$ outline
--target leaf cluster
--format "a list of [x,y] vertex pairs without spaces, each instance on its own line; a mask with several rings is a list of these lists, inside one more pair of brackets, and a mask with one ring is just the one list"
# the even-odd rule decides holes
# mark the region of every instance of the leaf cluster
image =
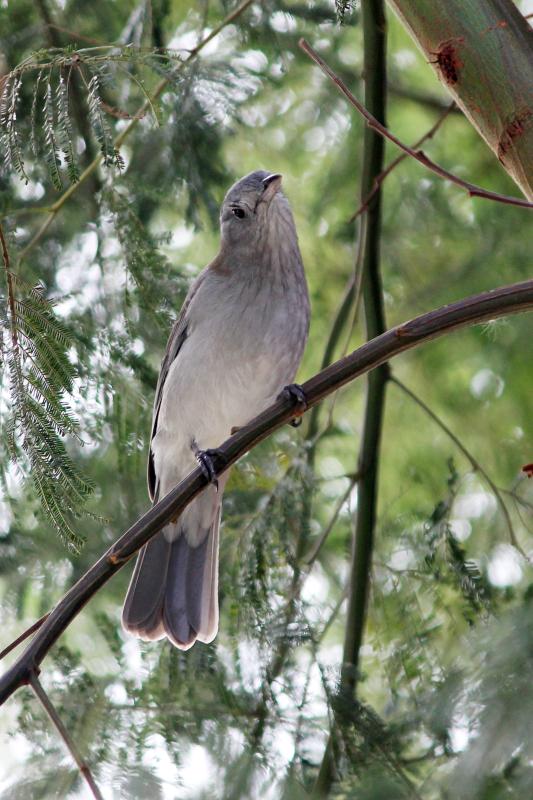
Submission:
[[73,341],[68,330],[54,313],[52,303],[47,299],[42,285],[30,286],[11,274],[12,286],[16,288],[13,297],[13,315],[6,330],[11,336],[10,346],[5,345],[5,369],[11,397],[11,412],[5,423],[5,442],[12,460],[17,464],[21,457],[27,459],[33,485],[40,501],[48,516],[68,546],[78,549],[84,541],[72,528],[71,519],[79,516],[79,511],[94,488],[67,451],[64,440],[67,435],[79,440],[79,425],[69,408],[65,398],[72,394],[77,371],[68,354]]

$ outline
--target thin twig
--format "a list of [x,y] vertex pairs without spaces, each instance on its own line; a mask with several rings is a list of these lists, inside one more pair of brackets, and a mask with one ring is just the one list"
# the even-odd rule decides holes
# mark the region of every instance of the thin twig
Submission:
[[366,120],[368,126],[393,143],[402,150],[438,176],[452,182],[464,189],[472,197],[478,197],[506,204],[527,208],[533,208],[533,203],[527,200],[490,191],[464,180],[445,169],[425,155],[424,151],[417,151],[405,144],[375,118],[352,93],[344,83],[309,44],[305,39],[300,39],[299,46],[321,69],[325,73]]
[[27,638],[40,628],[41,626],[48,617],[50,612],[48,612],[35,622],[14,640],[0,652],[0,661]]
[[66,729],[53,705],[39,680],[34,670],[29,676],[29,682],[35,694],[40,701],[49,717],[65,744],[72,756],[79,770],[89,787],[93,796],[97,800],[104,800],[102,795],[93,777],[89,767],[80,754],[72,738]]
[[505,520],[509,533],[510,540],[513,545],[525,559],[529,561],[528,555],[524,552],[517,540],[510,515],[501,493],[497,486],[480,463],[436,413],[419,397],[400,380],[396,376],[391,376],[390,380],[418,405],[446,434],[467,459],[470,463],[473,469],[481,475],[491,490],[500,508]]
[[319,555],[322,548],[334,527],[342,508],[348,499],[356,484],[359,479],[359,473],[357,473],[350,478],[349,485],[339,500],[328,523],[319,537],[313,544],[309,551],[302,559],[302,564],[309,569],[313,564]]
[[[60,198],[50,206],[50,213],[46,220],[19,255],[19,263],[23,260],[38,242],[54,220],[61,209],[68,200],[97,168],[103,160],[103,156],[100,152],[80,175],[78,181],[70,185]],[[188,56],[176,67],[176,71],[182,69],[194,59],[204,48],[215,37],[226,27],[234,21],[252,4],[253,0],[245,0],[229,14],[206,36],[190,51]],[[117,151],[136,126],[141,118],[150,110],[150,106],[161,94],[169,82],[169,78],[163,78],[156,86],[149,101],[144,102],[134,115],[130,122],[116,138],[113,146]]]
[[[364,256],[366,248],[366,240],[368,223],[367,215],[364,215],[361,221],[357,246],[357,250],[353,272],[345,296],[349,301],[345,307],[345,314],[347,318],[351,311],[351,320],[343,348],[340,355],[344,356],[348,351],[350,342],[358,319],[362,295],[364,268]],[[333,417],[339,393],[335,393],[332,397],[327,414],[327,421],[320,436],[316,437],[315,447],[319,440],[331,427],[333,423]],[[339,339],[343,329],[339,327],[338,332]],[[312,411],[318,411],[317,408]],[[344,320],[342,324],[344,327]]]
[[5,270],[8,299],[11,336],[12,344],[15,351],[18,351],[18,338],[16,320],[15,299],[12,276],[10,268],[10,258],[2,226],[0,225],[0,240],[1,244],[3,261]]
[[[456,330],[493,319],[533,309],[533,279],[466,298],[421,315],[387,331],[326,368],[302,384],[309,409],[335,391],[407,350]],[[29,680],[30,673],[37,668],[56,641],[83,607],[105,583],[129,561],[142,546],[175,517],[206,487],[208,481],[201,468],[196,468],[162,499],[134,523],[77,582],[56,605],[21,655],[0,679],[0,705],[19,687]],[[281,398],[219,446],[213,457],[215,474],[219,475],[246,453],[294,417],[294,405],[289,398]]]
[[[364,199],[354,214],[350,218],[350,222],[354,221],[361,213],[367,209],[370,202],[387,176],[405,159],[409,156],[404,152],[395,159],[381,172],[374,178],[374,185],[370,193]],[[456,106],[455,102],[452,102],[439,117],[433,126],[413,145],[413,149],[419,148],[424,142],[432,138],[448,116]]]
[[[410,86],[407,87],[392,80],[388,82],[388,91],[389,95],[399,97],[404,99],[427,107],[440,112],[445,111],[448,105],[445,97],[443,97],[418,90]],[[458,116],[463,114],[460,108],[455,104],[451,113]]]

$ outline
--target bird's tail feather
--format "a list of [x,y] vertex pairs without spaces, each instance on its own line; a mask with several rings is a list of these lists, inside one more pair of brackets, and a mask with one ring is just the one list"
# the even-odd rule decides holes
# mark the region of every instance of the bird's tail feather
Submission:
[[[175,537],[166,529],[160,532],[140,551],[128,591],[123,611],[122,621],[124,629],[144,640],[155,640],[167,636],[179,649],[187,650],[198,640],[207,643],[215,638],[218,628],[218,560],[220,507],[216,511],[212,524],[198,545],[192,546],[183,530]],[[173,526],[181,526],[179,520]]]

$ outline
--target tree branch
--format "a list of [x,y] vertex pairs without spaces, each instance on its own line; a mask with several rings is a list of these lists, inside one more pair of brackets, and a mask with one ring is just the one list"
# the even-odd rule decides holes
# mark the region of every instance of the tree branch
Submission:
[[[354,221],[362,213],[367,209],[371,200],[379,189],[385,179],[402,161],[406,159],[408,154],[404,152],[396,158],[374,178],[374,182],[372,188],[363,200],[358,208],[350,218],[350,222]],[[413,146],[413,150],[419,148],[424,142],[433,137],[448,116],[457,105],[453,102],[447,106],[432,127],[421,137],[417,141]]]
[[[349,589],[339,693],[344,697],[354,699],[356,690],[360,650],[362,643],[366,618],[375,528],[379,467],[380,444],[383,421],[388,367],[385,363],[368,375],[366,402],[358,464],[359,478],[349,580]],[[372,339],[382,334],[386,329],[380,266],[381,214],[381,191],[379,177],[383,171],[385,141],[369,127],[365,127],[361,197],[366,213],[362,271],[362,283],[367,339]],[[386,101],[386,26],[384,0],[363,0],[361,7],[363,28],[365,91],[365,106],[381,126],[385,125]],[[317,796],[327,795],[334,777],[335,763],[335,731],[331,729],[314,790]]]
[[510,541],[526,560],[530,560],[523,550],[517,540],[509,511],[504,501],[500,490],[480,463],[453,432],[435,412],[417,395],[395,376],[391,375],[389,380],[394,384],[417,404],[446,434],[471,464],[472,469],[480,474],[491,490],[499,506],[508,528]]
[[[511,314],[533,309],[533,279],[472,296],[424,314],[391,329],[365,344],[312,377],[302,385],[310,409],[338,389],[396,356],[423,343],[440,337],[452,331]],[[55,642],[91,597],[145,544],[205,488],[207,480],[201,469],[197,468],[131,526],[80,579],[67,593],[52,611],[22,654],[0,679],[0,705],[19,687],[28,681]],[[280,399],[222,444],[214,458],[215,472],[219,475],[248,451],[294,417],[293,403],[288,399]]]
[[510,0],[430,0],[388,0],[446,89],[454,98],[472,125],[487,143],[505,169],[529,199],[533,201],[533,67],[531,29],[523,17],[517,4]]
[[49,615],[50,612],[47,612],[30,626],[21,634],[0,652],[0,661],[26,639],[34,633],[43,623]]
[[329,521],[320,535],[313,543],[308,553],[303,556],[301,560],[306,569],[309,570],[318,557],[322,548],[334,527],[340,513],[343,507],[348,500],[350,495],[360,478],[359,472],[350,477],[348,487],[338,501],[333,513]]
[[[420,91],[411,87],[407,87],[392,80],[388,81],[388,91],[389,95],[399,97],[427,107],[430,109],[442,112],[450,107],[445,98],[440,98],[439,96]],[[461,109],[454,103],[450,113],[456,115],[462,115]]]
[[[369,374],[366,403],[358,468],[360,474],[349,593],[346,629],[341,677],[341,690],[354,694],[359,656],[365,619],[375,524],[379,455],[388,368],[383,365]],[[385,125],[386,81],[386,25],[383,0],[364,0],[362,4],[364,43],[365,101],[380,125]],[[381,210],[381,192],[379,188],[368,203],[367,226],[363,259],[363,292],[367,337],[370,340],[383,334],[386,328],[380,267]],[[383,168],[384,140],[368,127],[365,131],[361,196],[367,198]]]
[[29,678],[29,682],[35,694],[40,701],[49,717],[65,744],[72,756],[81,774],[88,785],[93,797],[97,800],[104,800],[102,795],[97,785],[87,764],[80,754],[72,738],[63,724],[55,708],[41,684],[37,676],[36,672],[32,672]]
[[519,198],[493,192],[466,181],[445,169],[425,155],[423,151],[415,150],[404,143],[376,119],[352,93],[344,83],[331,69],[305,39],[301,39],[299,43],[301,48],[321,69],[325,73],[366,120],[368,126],[393,143],[402,150],[438,176],[450,181],[464,189],[472,197],[478,197],[512,205],[528,208],[533,208],[533,202]]
[[8,302],[11,337],[13,349],[16,353],[19,346],[16,321],[15,299],[12,274],[10,267],[10,259],[7,244],[1,224],[0,225],[0,241],[2,252],[2,257],[5,270]]

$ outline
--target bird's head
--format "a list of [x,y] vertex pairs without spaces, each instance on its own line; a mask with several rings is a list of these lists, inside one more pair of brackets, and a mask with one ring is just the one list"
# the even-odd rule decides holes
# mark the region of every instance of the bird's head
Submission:
[[292,221],[288,202],[281,191],[282,175],[262,170],[258,170],[247,175],[234,184],[229,190],[222,205],[220,217],[222,241],[223,245],[238,249],[260,245],[269,235],[277,233],[279,218],[288,218]]

